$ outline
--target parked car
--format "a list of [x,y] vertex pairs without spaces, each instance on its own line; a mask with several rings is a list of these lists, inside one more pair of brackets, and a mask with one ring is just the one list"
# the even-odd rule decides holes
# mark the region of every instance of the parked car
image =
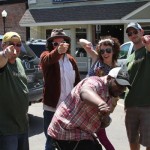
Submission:
[[127,60],[127,59],[133,52],[134,51],[133,47],[133,45],[134,47],[133,42],[129,41],[130,42],[127,42],[121,45],[120,48],[120,52],[118,62],[118,66],[121,66],[126,64]]
[[33,39],[31,40],[26,42],[27,45],[33,50],[36,55],[40,58],[41,53],[45,50],[46,50],[46,40],[42,39]]
[[[42,71],[40,65],[40,60],[29,46],[24,42],[22,42],[21,51],[19,58],[22,60],[22,63],[24,67],[27,77],[29,93],[29,104],[36,102],[40,102],[42,100],[43,86],[43,76]],[[0,44],[1,46],[2,37],[3,36],[0,36],[1,40],[0,38]]]

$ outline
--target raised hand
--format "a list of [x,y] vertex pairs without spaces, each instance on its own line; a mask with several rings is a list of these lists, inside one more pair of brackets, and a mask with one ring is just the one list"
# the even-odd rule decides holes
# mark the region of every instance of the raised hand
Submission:
[[146,35],[142,37],[142,41],[147,50],[150,52],[150,35]]
[[3,56],[6,58],[10,59],[12,56],[17,55],[16,49],[15,49],[13,45],[8,46],[6,49],[3,50]]
[[63,54],[67,52],[69,45],[68,43],[60,43],[58,47],[58,52],[59,54]]

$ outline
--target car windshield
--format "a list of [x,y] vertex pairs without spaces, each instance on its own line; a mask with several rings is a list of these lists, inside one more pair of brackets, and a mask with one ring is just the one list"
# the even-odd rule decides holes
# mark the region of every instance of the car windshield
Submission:
[[127,43],[127,44],[121,46],[120,48],[119,59],[126,59],[128,54],[129,49],[131,45],[131,43]]

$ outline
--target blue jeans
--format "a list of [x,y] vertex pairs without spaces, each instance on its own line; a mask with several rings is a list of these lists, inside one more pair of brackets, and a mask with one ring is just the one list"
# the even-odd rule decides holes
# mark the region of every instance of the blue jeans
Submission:
[[47,134],[47,130],[50,123],[54,114],[54,112],[44,110],[43,114],[44,118],[44,132],[46,137],[45,150],[54,150],[53,146],[52,145],[52,138]]
[[24,134],[8,135],[5,136],[1,135],[0,136],[0,150],[29,150],[29,146],[28,133],[26,133]]

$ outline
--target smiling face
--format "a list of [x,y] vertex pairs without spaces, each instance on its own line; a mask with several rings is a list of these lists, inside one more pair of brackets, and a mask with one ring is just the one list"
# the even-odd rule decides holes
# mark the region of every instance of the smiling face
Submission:
[[111,66],[112,64],[113,55],[113,51],[112,46],[108,45],[106,45],[102,44],[99,48],[99,56],[100,54],[102,58],[104,63]]
[[130,27],[127,31],[128,38],[134,43],[137,44],[141,42],[141,37],[142,37],[144,33],[143,32],[145,31],[141,30],[138,30],[132,27]]

